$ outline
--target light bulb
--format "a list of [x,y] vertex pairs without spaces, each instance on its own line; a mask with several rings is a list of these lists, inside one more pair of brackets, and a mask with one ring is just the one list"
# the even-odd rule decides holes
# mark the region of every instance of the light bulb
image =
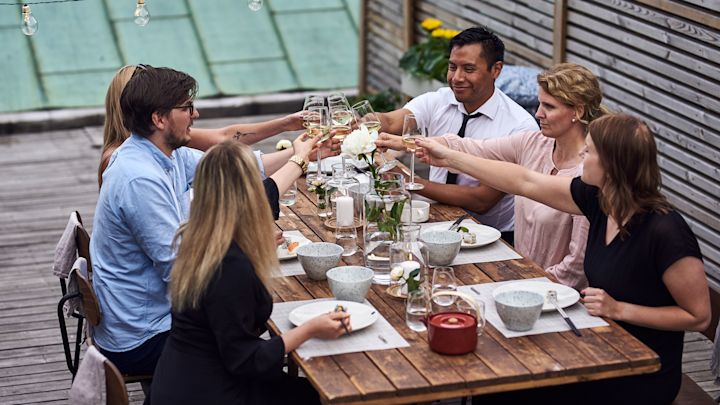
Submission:
[[261,9],[263,5],[263,0],[248,0],[248,5],[249,9],[253,11],[257,11]]
[[35,34],[38,28],[38,23],[32,14],[30,7],[27,3],[22,6],[22,23],[21,28],[23,33],[28,36]]
[[139,26],[143,26],[147,25],[150,19],[150,14],[145,6],[145,0],[137,0],[137,4],[134,13],[134,20],[135,24]]

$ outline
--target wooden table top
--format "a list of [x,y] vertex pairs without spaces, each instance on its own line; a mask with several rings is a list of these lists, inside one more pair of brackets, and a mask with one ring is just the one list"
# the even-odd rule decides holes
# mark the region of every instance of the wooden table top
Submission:
[[[571,331],[520,337],[507,339],[488,322],[473,353],[457,356],[440,355],[429,349],[426,332],[414,332],[405,325],[405,303],[386,294],[382,285],[373,285],[367,298],[410,344],[407,348],[363,352],[321,357],[303,360],[293,352],[290,357],[302,370],[320,394],[322,401],[329,404],[342,403],[384,404],[420,402],[494,392],[506,391],[653,372],[660,368],[659,358],[655,353],[612,321],[608,319],[609,326],[582,330],[582,337],[575,336]],[[453,266],[459,284],[474,284],[545,276],[553,278],[529,259]],[[283,214],[276,224],[283,230],[299,230],[312,241],[334,241],[334,232],[326,228],[315,212],[314,194],[308,193],[302,178],[298,183],[297,203],[290,207],[282,207]],[[273,293],[275,302],[333,297],[326,281],[314,281],[303,275],[278,278]],[[433,203],[429,222],[453,220],[463,213],[461,209]],[[362,265],[362,254],[358,253],[343,260],[346,265]],[[279,332],[274,324],[269,322],[270,329]],[[362,235],[359,231],[358,246],[362,245]]]

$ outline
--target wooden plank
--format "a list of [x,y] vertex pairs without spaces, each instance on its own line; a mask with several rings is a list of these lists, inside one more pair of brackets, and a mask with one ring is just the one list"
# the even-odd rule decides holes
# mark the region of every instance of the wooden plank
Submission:
[[413,0],[403,0],[402,9],[403,7],[403,39],[404,49],[409,49],[415,42],[415,9]]
[[718,16],[717,12],[713,14],[693,8],[678,2],[667,0],[636,0],[640,3],[663,10],[667,12],[713,28],[720,31],[720,16]]
[[361,0],[360,5],[359,39],[358,50],[358,60],[359,64],[358,79],[358,90],[360,94],[365,94],[368,92],[367,83],[367,74],[368,76],[367,67],[367,51],[368,31],[367,24],[368,0]]
[[555,0],[553,35],[553,63],[557,64],[565,61],[566,45],[567,33],[566,35],[567,19],[567,0]]

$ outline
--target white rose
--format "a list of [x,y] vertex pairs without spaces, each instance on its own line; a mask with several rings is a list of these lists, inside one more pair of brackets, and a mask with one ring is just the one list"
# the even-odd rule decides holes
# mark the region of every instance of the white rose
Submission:
[[292,147],[292,143],[289,140],[283,139],[279,141],[278,141],[276,145],[276,150],[280,151],[281,150],[288,149]]
[[370,132],[365,125],[361,125],[360,128],[355,130],[344,138],[341,148],[342,152],[350,155],[356,157],[362,154],[367,154],[376,149],[375,141],[378,137],[377,131]]
[[405,272],[403,267],[399,265],[394,267],[393,267],[390,273],[390,277],[392,281],[397,281],[404,277],[404,272]]

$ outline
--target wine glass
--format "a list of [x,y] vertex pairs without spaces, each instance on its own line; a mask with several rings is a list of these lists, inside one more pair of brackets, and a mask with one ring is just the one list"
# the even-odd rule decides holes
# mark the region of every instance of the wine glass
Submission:
[[[453,267],[436,267],[433,272],[432,283],[432,292],[433,296],[436,292],[443,291],[457,291],[457,282],[455,277]],[[452,305],[455,301],[455,296],[442,295],[444,296],[433,297],[433,302],[441,306],[446,307]]]
[[304,118],[307,130],[307,136],[312,139],[318,137],[320,137],[317,150],[317,176],[318,178],[322,177],[321,163],[321,151],[319,145],[324,141],[328,139],[330,135],[330,115],[327,107],[321,106],[310,106]]
[[416,139],[423,137],[423,131],[418,125],[417,120],[414,114],[408,114],[404,116],[402,137],[402,141],[408,150],[412,152],[411,159],[411,175],[410,182],[405,185],[406,189],[411,190],[421,190],[425,187],[421,184],[415,182],[415,175],[414,168],[415,170]]
[[[381,124],[380,119],[373,109],[369,101],[363,100],[351,106],[356,115],[356,119],[359,125],[365,125],[370,132],[375,131],[379,132],[381,128]],[[387,161],[383,153],[380,154],[382,162],[378,170],[378,173],[384,173],[394,168],[398,164],[398,160]]]
[[343,139],[352,132],[352,128],[354,117],[351,109],[343,103],[335,103],[329,102],[329,109],[331,117],[332,125],[331,129],[334,131],[334,138],[341,140]]

